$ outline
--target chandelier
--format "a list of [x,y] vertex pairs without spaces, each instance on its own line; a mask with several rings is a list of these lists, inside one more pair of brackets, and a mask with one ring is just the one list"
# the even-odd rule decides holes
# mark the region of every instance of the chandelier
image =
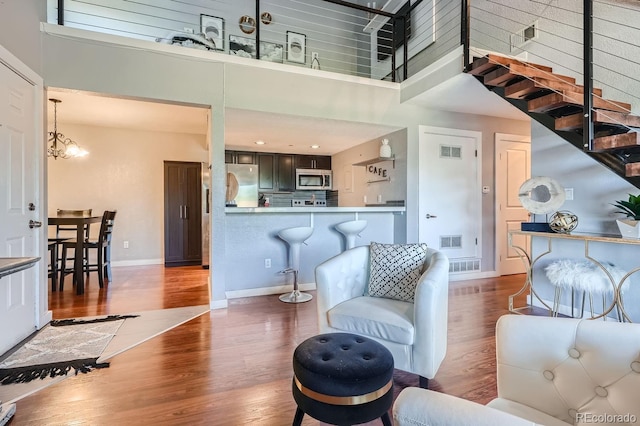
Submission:
[[49,135],[47,153],[48,157],[53,157],[55,161],[59,157],[65,159],[78,157],[82,157],[88,154],[87,151],[77,145],[78,144],[57,131],[57,104],[62,102],[61,100],[52,98],[48,100],[54,104],[54,127],[53,131],[48,133]]

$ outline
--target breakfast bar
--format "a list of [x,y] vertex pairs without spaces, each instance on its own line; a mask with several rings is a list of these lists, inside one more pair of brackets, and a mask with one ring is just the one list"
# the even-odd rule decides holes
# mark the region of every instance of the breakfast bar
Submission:
[[367,220],[367,226],[356,239],[355,246],[366,245],[373,241],[381,243],[406,243],[406,208],[402,206],[392,207],[226,207],[226,257],[227,261],[226,276],[227,297],[231,298],[285,292],[290,286],[289,276],[278,273],[287,267],[287,246],[277,235],[280,230],[292,227],[313,227],[313,234],[301,248],[299,281],[302,290],[315,289],[314,271],[317,265],[343,251],[345,247],[344,236],[334,228],[339,223],[355,220]]

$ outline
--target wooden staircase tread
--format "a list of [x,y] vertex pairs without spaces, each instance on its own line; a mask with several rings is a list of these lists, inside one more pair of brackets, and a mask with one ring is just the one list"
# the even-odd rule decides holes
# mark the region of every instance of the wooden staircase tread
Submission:
[[537,77],[548,79],[554,81],[563,81],[573,85],[575,85],[575,78],[551,73],[547,71],[534,68],[520,64],[513,63],[495,70],[484,75],[483,84],[491,86],[505,86],[510,81],[517,78],[526,77],[532,78]]
[[[505,87],[505,97],[513,99],[521,99],[529,95],[546,91],[561,91],[565,90],[572,91],[579,93],[584,93],[584,87],[579,85],[575,85],[562,81],[554,80],[538,77],[535,77],[523,80],[510,84]],[[602,97],[602,89],[594,88],[593,91],[594,95]]]
[[[530,63],[499,55],[490,54],[480,58],[475,58],[466,71],[473,75],[487,87],[523,111],[528,111],[531,117],[561,135],[560,131],[570,131],[562,137],[577,147],[584,148],[580,134],[583,129],[584,115],[584,87],[576,84],[575,78],[553,73],[550,67]],[[593,88],[592,107],[593,130],[596,135],[592,142],[592,151],[585,151],[593,158],[619,175],[625,177],[627,181],[640,188],[640,116],[630,115],[631,104],[602,98],[603,91],[599,88]],[[501,87],[504,89],[494,89],[490,87]]]
[[640,147],[640,133],[636,132],[628,132],[630,133],[619,134],[595,138],[594,138],[592,152],[601,152],[624,149],[628,149]]
[[[544,96],[528,101],[528,112],[544,113],[562,107],[569,105],[579,106],[583,106],[583,94],[575,92],[563,91],[558,93],[554,92]],[[627,103],[602,99],[594,96],[593,101],[593,107],[595,108],[623,113],[627,113],[631,110],[631,105]]]
[[[612,111],[593,110],[592,115],[594,124],[598,125],[603,124],[607,124],[615,126],[626,127],[640,128],[640,116],[636,116]],[[555,130],[565,131],[578,130],[583,128],[583,112],[579,113],[560,117],[555,120]]]
[[527,65],[548,72],[552,72],[552,68],[543,65],[530,63],[507,57],[494,54],[490,54],[477,59],[472,62],[469,72],[471,75],[481,76],[499,66],[505,66],[514,63]]

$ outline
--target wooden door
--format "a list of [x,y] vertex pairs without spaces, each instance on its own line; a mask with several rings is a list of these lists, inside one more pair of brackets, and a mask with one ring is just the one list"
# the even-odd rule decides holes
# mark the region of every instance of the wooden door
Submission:
[[165,191],[165,266],[174,266],[200,264],[202,260],[202,200],[201,163],[195,163],[165,161],[164,185]]
[[202,173],[200,163],[192,163],[184,167],[185,176],[183,189],[185,208],[184,206],[183,218],[185,239],[184,246],[184,261],[190,264],[201,264],[202,262]]
[[[29,229],[29,220],[39,220],[36,214],[38,174],[36,148],[41,149],[40,140],[36,143],[35,130],[35,104],[36,88],[31,84],[0,62],[0,257],[39,257],[40,232],[39,228]],[[0,335],[0,355],[36,330],[36,306],[37,296],[36,289],[39,285],[38,266],[0,278],[0,321],[4,324],[3,331]],[[30,208],[29,203],[34,203],[34,207]]]
[[[496,191],[496,228],[497,270],[500,275],[516,274],[525,272],[525,266],[518,253],[508,245],[508,231],[513,230],[519,230],[522,222],[529,221],[529,212],[523,208],[519,199],[519,187],[530,178],[530,153],[531,149],[529,136],[501,134],[497,133],[495,137]],[[524,249],[530,247],[525,236],[515,236],[514,244]]]

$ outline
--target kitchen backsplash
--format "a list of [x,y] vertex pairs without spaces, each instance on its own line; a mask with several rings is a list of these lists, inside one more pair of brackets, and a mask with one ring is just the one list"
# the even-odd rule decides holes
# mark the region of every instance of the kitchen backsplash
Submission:
[[269,199],[269,207],[292,207],[294,200],[298,201],[303,206],[307,205],[312,201],[320,201],[329,206],[338,206],[337,191],[324,191],[320,190],[316,191],[308,191],[297,191],[289,193],[276,193],[262,192],[259,194],[264,196],[260,198],[260,206],[262,207],[263,200]]

